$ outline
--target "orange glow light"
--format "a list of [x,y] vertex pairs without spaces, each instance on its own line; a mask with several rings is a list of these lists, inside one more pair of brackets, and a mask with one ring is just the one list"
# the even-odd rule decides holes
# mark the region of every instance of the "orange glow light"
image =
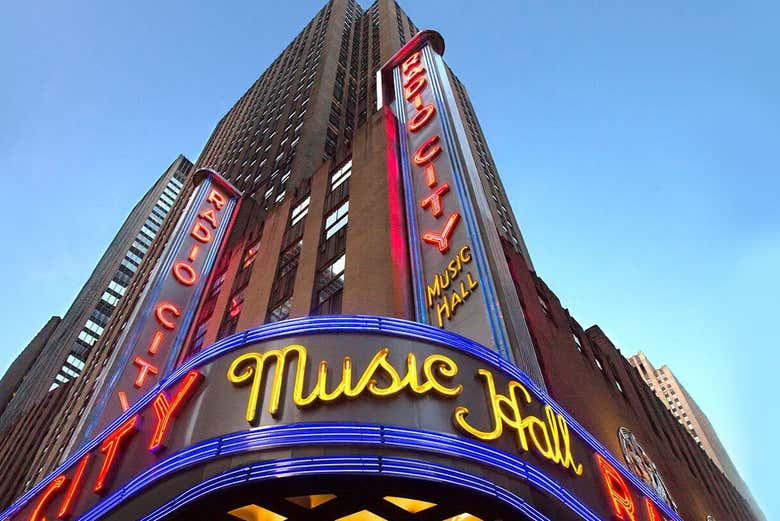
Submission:
[[150,374],[156,375],[159,372],[157,367],[152,363],[147,361],[140,356],[136,356],[133,362],[135,365],[139,367],[139,370],[136,378],[134,384],[136,388],[141,388],[143,385],[147,376]]
[[91,456],[88,452],[81,460],[72,478],[64,499],[59,508],[57,515],[58,519],[67,519],[70,515],[74,499],[79,491],[79,488],[83,479],[86,468]]
[[189,264],[183,261],[178,261],[173,265],[172,272],[177,281],[186,286],[192,286],[197,282],[198,276],[194,268]]
[[31,521],[46,521],[46,517],[40,514],[46,507],[50,499],[57,491],[63,487],[67,479],[65,475],[60,475],[51,482],[48,485],[41,494],[35,506],[29,519]]
[[212,208],[208,208],[199,214],[198,217],[201,218],[210,224],[213,228],[217,228],[218,224],[215,210]]
[[645,505],[648,515],[650,521],[664,521],[656,506],[649,498],[645,497]]
[[221,210],[224,206],[227,201],[224,195],[214,189],[212,189],[207,198],[206,201],[213,204],[213,205],[217,211]]
[[440,233],[429,231],[425,232],[422,237],[423,241],[430,244],[436,245],[442,254],[446,253],[450,249],[449,240],[460,218],[459,213],[453,212],[449,217],[442,230]]
[[160,330],[156,331],[150,344],[148,348],[148,353],[152,355],[156,354],[162,341],[164,337],[164,333]]
[[213,238],[211,230],[207,227],[200,221],[196,221],[190,233],[191,236],[202,243],[209,243]]
[[108,476],[115,460],[120,445],[124,439],[130,436],[137,431],[140,420],[140,416],[137,414],[128,419],[107,437],[104,440],[100,447],[100,451],[105,455],[102,465],[93,487],[94,493],[100,493],[105,489]]
[[170,318],[166,318],[165,314],[168,313],[178,318],[181,314],[180,309],[174,304],[167,302],[160,302],[155,309],[155,315],[157,320],[160,325],[167,329],[172,330],[175,328],[175,324]]
[[416,113],[411,119],[409,123],[408,127],[411,132],[416,132],[424,127],[432,118],[435,114],[436,110],[434,104],[428,104]]
[[597,461],[609,496],[610,496],[611,504],[616,517],[622,521],[636,521],[635,510],[635,505],[628,488],[621,474],[618,473],[611,464],[604,459],[600,454],[596,454]]
[[438,134],[430,137],[419,146],[414,156],[414,163],[418,166],[422,166],[434,160],[442,150],[438,144],[439,138]]
[[187,373],[182,382],[170,401],[164,392],[160,392],[155,398],[152,405],[156,418],[156,425],[149,444],[149,451],[156,452],[164,447],[164,441],[167,430],[169,429],[173,419],[179,412],[183,403],[189,398],[204,376],[199,372],[194,370]]
[[408,80],[404,85],[404,95],[407,100],[410,101],[419,94],[423,90],[427,83],[425,76],[421,76]]
[[437,218],[442,215],[441,197],[449,191],[448,183],[443,183],[429,195],[420,202],[421,207],[424,209],[430,207],[433,216]]
[[420,55],[421,57],[420,51],[417,51],[411,55],[403,62],[401,67],[402,71],[405,75],[408,75],[410,69],[414,66],[418,65],[420,62]]

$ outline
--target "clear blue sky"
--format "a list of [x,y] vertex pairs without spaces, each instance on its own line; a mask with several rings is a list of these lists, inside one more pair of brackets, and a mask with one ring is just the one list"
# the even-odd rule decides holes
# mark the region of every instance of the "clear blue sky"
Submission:
[[[401,0],[418,26],[438,29],[448,42],[445,57],[469,89],[539,273],[583,325],[598,323],[626,355],[643,349],[657,365],[669,364],[709,416],[770,519],[780,519],[775,435],[780,431],[774,384],[778,374],[778,305],[780,254],[780,74],[778,66],[780,4],[770,1],[508,1]],[[51,315],[63,313],[133,204],[180,151],[195,160],[216,122],[323,4],[325,0],[202,2],[57,2],[6,2],[0,22],[0,157],[5,194],[4,249],[0,269],[6,274],[0,306],[0,371]]]

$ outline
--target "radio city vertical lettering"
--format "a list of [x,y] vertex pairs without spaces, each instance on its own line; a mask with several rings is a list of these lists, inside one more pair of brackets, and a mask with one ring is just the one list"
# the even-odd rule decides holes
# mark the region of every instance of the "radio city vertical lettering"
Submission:
[[494,298],[484,283],[485,266],[480,269],[477,251],[479,240],[476,227],[469,227],[466,207],[471,204],[463,179],[459,179],[456,170],[458,162],[454,141],[447,134],[447,107],[436,98],[441,81],[429,48],[423,47],[401,58],[394,70],[395,100],[394,112],[397,119],[400,150],[400,161],[405,184],[407,221],[418,320],[462,334],[501,351],[498,330],[503,328],[491,315],[488,300]]
[[172,236],[146,292],[140,300],[131,323],[126,326],[128,334],[120,340],[119,356],[113,367],[114,378],[102,389],[94,417],[87,431],[96,425],[102,427],[132,404],[140,396],[146,393],[171,369],[180,353],[192,317],[237,203],[237,191],[213,172],[209,172],[194,193],[182,218]]

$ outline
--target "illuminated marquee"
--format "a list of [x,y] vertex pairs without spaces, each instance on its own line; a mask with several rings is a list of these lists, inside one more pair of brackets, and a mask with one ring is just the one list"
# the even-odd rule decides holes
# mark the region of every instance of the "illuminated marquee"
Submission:
[[147,442],[148,450],[155,452],[163,447],[174,420],[182,411],[202,380],[202,374],[194,370],[187,373],[171,397],[163,390],[154,396],[153,405],[142,412],[133,414],[104,437],[100,444],[80,457],[77,463],[57,475],[28,505],[30,512],[29,517],[19,516],[9,517],[7,512],[5,519],[27,519],[31,521],[42,521],[54,519],[66,520],[75,515],[77,504],[97,500],[111,489],[114,476],[120,467],[127,464],[128,444],[137,434],[143,420],[152,425]]
[[[463,392],[463,385],[450,382],[458,375],[459,367],[454,360],[442,354],[432,354],[425,357],[419,367],[415,353],[407,353],[402,375],[389,360],[390,349],[379,349],[358,377],[350,356],[343,357],[341,376],[336,383],[328,383],[328,362],[323,360],[319,363],[316,380],[307,395],[306,373],[308,352],[303,345],[291,345],[262,353],[253,352],[242,355],[233,360],[226,375],[230,382],[237,385],[251,384],[246,413],[247,422],[254,425],[258,419],[258,403],[265,385],[263,377],[267,362],[275,363],[268,412],[273,416],[278,415],[282,389],[292,357],[296,358],[292,395],[294,404],[300,408],[330,403],[340,399],[356,399],[366,395],[381,398],[393,397],[404,391],[419,397],[431,393],[444,398],[454,399]],[[484,431],[471,425],[465,418],[471,413],[468,407],[457,405],[452,415],[452,421],[458,429],[480,440],[491,441],[500,438],[505,427],[513,432],[519,449],[526,452],[533,448],[539,455],[581,476],[583,466],[575,462],[572,454],[569,428],[565,419],[547,406],[543,407],[545,419],[524,412],[524,406],[534,401],[527,388],[517,381],[510,381],[505,395],[497,392],[493,372],[481,368],[478,373],[485,381],[492,430]]]
[[96,427],[102,427],[132,404],[173,368],[178,358],[193,315],[223,239],[226,234],[237,206],[238,194],[230,185],[215,173],[201,170],[195,177],[204,177],[193,194],[161,257],[162,261],[153,274],[147,290],[139,301],[124,335],[119,340],[118,356],[109,372],[115,376],[101,389],[87,429],[89,433]]
[[461,334],[495,350],[505,358],[516,362],[541,385],[543,381],[513,283],[506,267],[500,238],[487,208],[487,196],[480,180],[446,66],[441,57],[443,42],[438,34],[424,30],[411,40],[379,70],[381,101],[386,119],[389,187],[391,195],[401,192],[405,214],[407,248],[413,291],[415,316],[418,321]]
[[[443,456],[451,468],[470,471],[478,464],[481,477],[506,486],[511,493],[527,498],[529,487],[551,499],[539,505],[559,505],[545,514],[551,519],[620,519],[624,521],[682,521],[652,491],[602,448],[570,417],[525,376],[488,349],[460,337],[414,323],[385,318],[343,316],[300,319],[265,326],[234,335],[194,356],[135,402],[96,437],[68,458],[63,465],[0,515],[2,520],[111,519],[113,511],[121,519],[139,519],[158,507],[169,513],[176,497],[189,495],[195,485],[216,479],[219,472],[254,461],[273,464],[277,449],[313,448],[324,457],[343,455],[346,446],[352,455],[392,457],[393,451],[412,452],[425,465],[435,465]],[[196,471],[180,479],[167,479],[194,467]],[[143,501],[130,500],[149,490]]]

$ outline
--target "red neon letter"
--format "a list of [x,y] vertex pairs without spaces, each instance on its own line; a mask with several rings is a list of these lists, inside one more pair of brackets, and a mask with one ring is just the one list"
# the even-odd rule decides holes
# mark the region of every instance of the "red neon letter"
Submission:
[[216,210],[218,211],[222,209],[226,202],[225,197],[219,192],[213,189],[212,189],[207,198],[207,202],[212,203]]
[[422,239],[427,243],[436,245],[441,253],[446,253],[449,249],[449,240],[460,217],[457,212],[453,212],[449,217],[441,233],[432,232],[428,231],[423,234]]
[[140,368],[134,384],[136,388],[141,388],[143,385],[148,374],[150,373],[154,375],[158,374],[158,370],[152,363],[145,360],[142,357],[138,356],[134,359],[134,365],[136,365]]
[[123,412],[129,409],[129,402],[126,393],[123,391],[118,391],[118,399]]
[[433,161],[441,151],[441,147],[437,144],[439,139],[439,135],[433,135],[421,144],[415,153],[414,158],[414,163],[418,166],[422,166],[429,162]]
[[48,485],[41,494],[39,499],[34,508],[29,519],[31,521],[46,521],[45,516],[40,513],[45,510],[48,502],[52,495],[64,486],[67,479],[65,475],[60,475],[51,482]]
[[425,172],[426,182],[429,187],[433,187],[437,184],[437,180],[435,168],[433,163],[428,163],[425,167]]
[[656,506],[649,498],[645,497],[645,504],[648,515],[650,521],[664,521]]
[[438,218],[442,214],[441,201],[441,196],[448,192],[449,188],[448,183],[444,183],[435,190],[428,196],[420,202],[422,208],[431,207],[431,211],[434,217]]
[[132,435],[137,429],[141,417],[137,414],[128,419],[106,438],[100,446],[100,450],[105,456],[102,466],[93,487],[94,493],[99,493],[103,491],[106,485],[106,480],[116,458],[119,446],[125,437]]
[[412,118],[409,123],[408,127],[411,132],[416,132],[422,128],[428,123],[435,113],[436,110],[434,104],[428,104],[416,113]]
[[419,64],[420,60],[420,50],[411,55],[403,62],[401,67],[404,74],[407,74],[409,69],[413,66]]
[[193,244],[189,254],[188,256],[188,260],[192,262],[196,261],[197,258],[199,254],[200,248],[201,247],[197,244]]
[[57,515],[58,519],[67,519],[70,515],[73,502],[75,497],[79,490],[85,471],[88,462],[91,456],[88,452],[81,460],[73,476],[65,497],[59,508]]
[[206,227],[201,221],[196,221],[191,231],[191,236],[197,240],[203,243],[209,243],[212,239],[212,235],[211,230]]
[[425,86],[427,82],[425,76],[420,76],[414,79],[411,79],[404,84],[404,95],[407,100],[410,101],[422,91]]
[[611,500],[613,510],[618,519],[625,521],[636,521],[635,512],[635,506],[626,484],[622,476],[615,470],[613,466],[604,459],[601,455],[596,454],[601,473]]
[[164,447],[164,441],[166,433],[169,428],[174,417],[178,414],[182,404],[191,396],[195,388],[202,378],[202,374],[194,370],[188,373],[171,400],[169,401],[165,393],[161,392],[156,396],[153,402],[153,409],[155,413],[157,422],[149,446],[149,451],[156,452]]
[[191,286],[195,284],[198,278],[197,274],[192,266],[183,261],[177,261],[172,268],[172,272],[177,281],[186,286]]
[[164,336],[163,331],[156,331],[150,344],[148,348],[148,353],[152,355],[156,354],[162,341]]
[[175,317],[180,317],[181,312],[177,306],[171,303],[166,302],[162,302],[155,308],[155,315],[159,324],[165,328],[171,330],[175,329],[175,324],[172,320],[168,319],[164,316],[164,312],[168,312]]
[[213,228],[217,228],[217,222],[216,213],[213,208],[207,208],[197,216],[203,219],[210,224]]

